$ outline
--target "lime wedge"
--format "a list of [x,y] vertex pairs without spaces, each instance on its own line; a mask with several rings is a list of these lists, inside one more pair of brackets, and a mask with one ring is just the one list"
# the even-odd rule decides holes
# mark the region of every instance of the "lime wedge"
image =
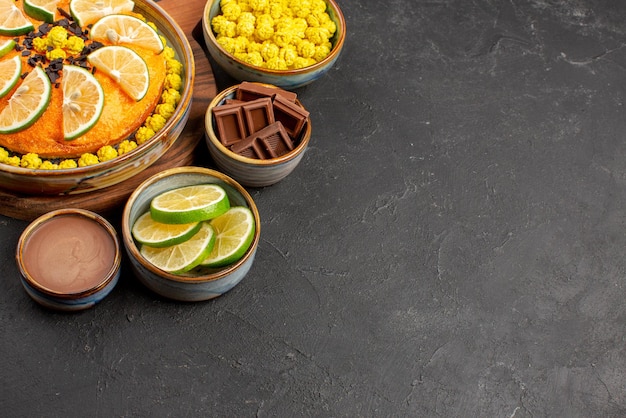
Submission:
[[151,264],[164,271],[176,274],[182,273],[191,270],[202,262],[211,251],[215,242],[215,234],[212,226],[207,222],[202,222],[200,230],[188,240],[182,243],[162,248],[156,248],[145,245],[141,247],[140,252]]
[[200,265],[209,267],[221,267],[235,262],[241,258],[249,248],[253,240],[255,232],[255,222],[254,217],[249,208],[240,206],[232,207],[225,213],[211,220],[210,223],[216,231],[216,241],[212,251]]
[[134,44],[155,52],[160,53],[164,48],[163,42],[157,32],[146,23],[137,17],[126,15],[115,14],[106,16],[98,20],[93,26],[90,32],[90,38],[97,41],[102,41],[117,45],[122,44]]
[[19,56],[16,56],[11,59],[6,60],[0,62],[0,98],[6,96],[13,88],[18,82],[20,78],[21,72],[21,60]]
[[97,122],[102,112],[104,105],[104,93],[100,84],[90,71],[78,66],[72,65],[65,65],[63,68],[62,85],[63,97],[63,108],[62,106],[64,136],[65,140],[72,140],[82,135],[94,126]]
[[1,42],[0,43],[0,58],[6,55],[7,54],[15,48],[16,42],[12,39],[7,39]]
[[0,132],[5,134],[17,132],[27,128],[34,123],[42,115],[51,99],[51,83],[44,70],[40,67],[35,67],[24,79],[20,85],[16,88],[8,101],[8,105],[4,108],[0,114]]
[[57,10],[57,6],[60,0],[24,0],[23,8],[25,13],[29,16],[35,19],[49,23],[53,23],[55,19],[55,14]]
[[70,13],[76,22],[81,26],[86,26],[94,23],[99,19],[107,15],[126,12],[131,12],[134,8],[134,2],[130,0],[70,0]]
[[154,221],[149,211],[139,217],[134,224],[132,230],[133,237],[141,244],[157,248],[161,248],[179,244],[188,240],[198,232],[201,227],[201,222],[185,224],[165,224]]
[[155,197],[151,202],[150,212],[154,220],[161,223],[181,224],[198,222],[214,218],[226,212],[230,208],[230,204],[227,194],[223,188],[214,184],[203,184],[182,187],[165,192]]
[[15,1],[7,0],[0,0],[0,35],[14,36],[28,33],[34,29],[33,24],[28,20],[17,6]]
[[98,71],[102,71],[118,83],[121,89],[131,97],[137,101],[141,100],[147,92],[149,87],[149,72],[148,67],[143,58],[130,48],[115,45],[102,47],[88,55],[87,59]]

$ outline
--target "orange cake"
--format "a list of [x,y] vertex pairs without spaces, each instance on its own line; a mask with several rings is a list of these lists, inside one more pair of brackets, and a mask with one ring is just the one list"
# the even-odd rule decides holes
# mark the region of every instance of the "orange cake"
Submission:
[[[77,158],[87,153],[95,154],[105,146],[114,146],[131,137],[153,113],[162,100],[163,91],[168,79],[168,55],[165,40],[151,27],[157,39],[161,40],[163,47],[160,51],[143,41],[124,38],[111,29],[98,29],[106,35],[98,37],[91,36],[102,17],[73,11],[87,2],[81,1],[74,4],[69,0],[60,0],[54,7],[53,24],[33,18],[39,10],[32,11],[32,5],[45,4],[43,0],[0,0],[0,13],[4,2],[10,1],[33,26],[33,30],[18,36],[0,35],[0,45],[13,39],[15,46],[0,58],[0,63],[18,56],[21,60],[21,77],[12,90],[0,98],[0,118],[14,96],[20,94],[20,86],[37,66],[45,70],[52,88],[47,104],[40,115],[36,115],[24,126],[6,128],[0,127],[0,146],[13,154],[35,154],[42,158],[55,159]],[[75,97],[66,97],[69,90],[65,90],[64,75],[68,67],[80,67],[87,70],[87,78],[93,76],[101,88],[103,95],[95,104],[99,107],[79,135],[69,137],[64,122],[69,108],[79,113],[83,111],[81,102]],[[127,53],[127,47],[146,64],[147,80],[133,83],[140,85],[143,90],[135,94],[124,85],[123,64],[115,63],[118,67],[108,68],[114,59],[102,52],[108,47],[113,51]],[[106,26],[115,28],[120,15],[145,20],[128,8],[134,6],[131,0],[104,0],[111,5],[104,14],[116,17]],[[57,26],[62,26],[67,32],[67,40],[71,39],[79,46],[59,47],[51,37],[64,32]]]

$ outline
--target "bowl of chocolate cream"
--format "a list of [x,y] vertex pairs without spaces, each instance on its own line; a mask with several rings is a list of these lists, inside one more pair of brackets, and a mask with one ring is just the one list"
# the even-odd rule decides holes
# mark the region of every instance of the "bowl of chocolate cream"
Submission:
[[288,176],[297,166],[303,157],[311,138],[311,121],[309,113],[298,99],[295,93],[270,84],[244,81],[240,84],[227,88],[216,96],[208,106],[205,116],[206,141],[210,155],[219,169],[233,178],[243,185],[251,187],[262,187],[274,184]]
[[23,232],[19,239],[16,254],[16,259],[21,276],[22,285],[30,297],[38,303],[48,308],[65,311],[77,311],[92,307],[110,293],[117,283],[120,275],[121,255],[119,240],[114,227],[105,219],[99,215],[90,211],[81,209],[59,209],[43,215],[33,221]]

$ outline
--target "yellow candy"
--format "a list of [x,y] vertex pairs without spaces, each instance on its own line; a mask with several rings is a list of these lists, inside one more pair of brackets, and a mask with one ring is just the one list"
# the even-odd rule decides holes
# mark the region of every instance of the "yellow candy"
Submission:
[[240,16],[242,12],[240,5],[237,3],[229,3],[222,7],[222,11],[223,15],[227,20],[232,21],[237,21]]
[[97,156],[100,162],[111,160],[117,157],[118,153],[116,149],[109,145],[100,148],[97,152]]
[[269,61],[271,59],[279,56],[280,48],[275,44],[268,41],[267,41],[262,44],[262,48],[261,49],[260,54],[265,61]]
[[255,51],[256,52],[250,52],[246,54],[243,60],[243,61],[252,65],[260,67],[264,64],[263,59],[263,58],[260,53]]
[[237,24],[237,35],[240,36],[249,37],[253,35],[255,31],[255,27],[254,22],[252,22],[248,20],[240,20]]
[[89,153],[84,153],[86,154],[82,154],[78,161],[78,166],[81,167],[85,167],[91,165],[98,164],[99,160],[97,156],[93,154]]

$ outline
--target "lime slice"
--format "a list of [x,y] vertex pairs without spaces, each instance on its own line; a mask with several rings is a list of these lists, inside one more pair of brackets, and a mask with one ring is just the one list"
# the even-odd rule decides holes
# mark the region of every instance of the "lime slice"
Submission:
[[161,248],[179,244],[186,241],[196,234],[202,226],[200,222],[185,224],[165,224],[154,221],[149,211],[139,217],[133,225],[132,232],[133,237],[141,244],[157,248]]
[[81,67],[73,65],[64,65],[62,79],[63,105],[62,109],[63,119],[64,138],[67,140],[72,140],[82,135],[94,126],[97,122],[102,112],[104,105],[104,93],[100,84],[96,79],[91,72]]
[[21,59],[18,55],[10,59],[0,62],[0,98],[6,96],[13,88],[18,82],[20,78],[22,65]]
[[6,35],[10,36],[21,35],[28,33],[34,29],[33,25],[16,5],[15,1],[7,0],[0,0],[0,35]]
[[255,222],[253,214],[247,207],[238,206],[230,208],[226,213],[211,220],[210,223],[216,231],[216,241],[212,251],[201,264],[208,267],[221,267],[233,263],[241,258],[249,248],[253,240],[255,232]]
[[227,194],[223,188],[214,184],[203,184],[182,187],[165,192],[155,197],[151,202],[150,211],[154,220],[162,223],[181,224],[197,222],[212,219],[226,212],[230,208],[230,204]]
[[131,97],[137,101],[141,100],[148,91],[149,83],[149,75],[148,66],[141,56],[129,48],[122,46],[105,46],[91,53],[87,58],[90,64],[106,74],[118,83],[121,89]]
[[49,23],[53,23],[55,19],[55,14],[57,10],[57,6],[60,0],[24,0],[23,8],[25,13],[29,16],[35,19]]
[[31,125],[42,115],[51,99],[51,83],[44,70],[40,67],[35,67],[24,79],[20,85],[15,89],[8,101],[8,105],[4,108],[0,114],[0,132],[5,134],[17,132],[27,128]]
[[131,12],[134,8],[134,2],[130,0],[70,0],[70,13],[76,22],[83,27],[94,23],[99,19],[107,15],[126,12]]
[[133,16],[116,14],[106,16],[98,20],[93,26],[90,32],[90,38],[97,41],[109,42],[113,44],[135,44],[159,54],[164,48],[163,43],[157,32],[145,22],[138,18]]
[[145,245],[141,247],[140,252],[151,264],[164,271],[176,274],[188,271],[199,265],[211,251],[215,242],[215,234],[212,226],[207,222],[202,222],[200,230],[188,240],[182,243],[162,248],[156,248]]
[[10,52],[10,51],[14,50],[16,43],[13,39],[7,39],[1,42],[0,43],[0,58],[4,56]]

